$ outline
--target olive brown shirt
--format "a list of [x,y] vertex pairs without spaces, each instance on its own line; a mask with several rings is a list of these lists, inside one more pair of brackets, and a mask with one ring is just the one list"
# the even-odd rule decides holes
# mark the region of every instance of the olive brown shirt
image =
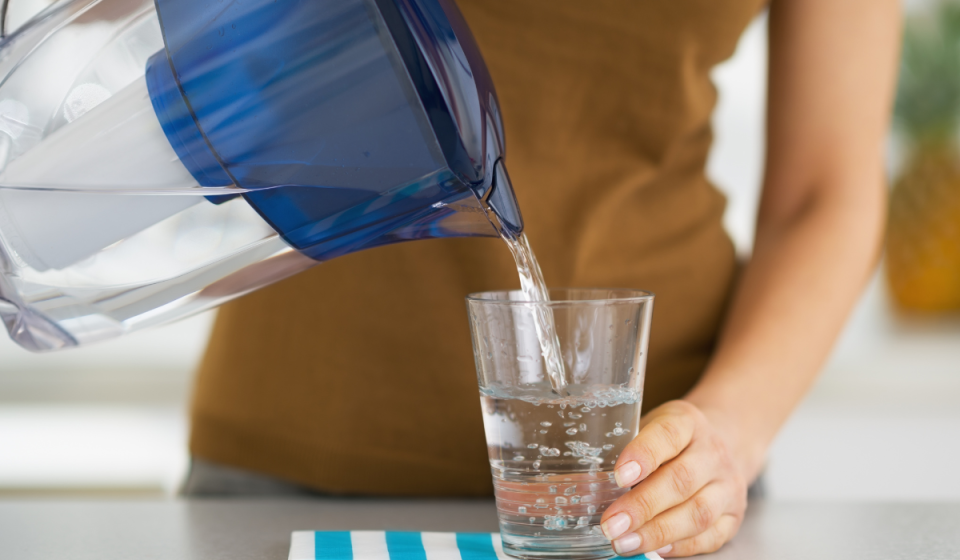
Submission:
[[[725,200],[704,175],[711,140],[710,116],[717,97],[708,72],[733,53],[740,34],[762,6],[758,0],[460,0],[459,5],[478,42],[497,89],[506,131],[506,159],[530,240],[549,286],[637,288],[656,293],[644,397],[645,409],[683,395],[697,381],[710,356],[736,271],[733,247],[721,224]],[[222,307],[196,381],[192,410],[191,454],[208,460],[268,474],[326,492],[387,495],[488,495],[492,490],[464,298],[470,292],[518,287],[518,278],[507,247],[495,238],[420,240],[345,255]]]

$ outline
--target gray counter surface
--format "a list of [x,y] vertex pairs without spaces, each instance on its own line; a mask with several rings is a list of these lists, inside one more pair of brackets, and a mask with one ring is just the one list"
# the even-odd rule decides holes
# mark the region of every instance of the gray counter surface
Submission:
[[[286,560],[291,530],[372,530],[497,531],[496,514],[492,501],[441,501],[309,499],[267,500],[236,499],[232,500],[108,501],[0,500],[0,560]],[[774,503],[752,502],[740,534],[719,552],[706,558],[717,560],[882,560],[960,560],[960,504],[925,504]]]

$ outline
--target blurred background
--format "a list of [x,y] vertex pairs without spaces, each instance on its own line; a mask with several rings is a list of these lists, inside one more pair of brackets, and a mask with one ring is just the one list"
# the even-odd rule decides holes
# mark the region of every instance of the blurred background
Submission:
[[[892,190],[887,255],[850,320],[815,388],[784,428],[770,452],[766,487],[771,498],[794,500],[960,500],[960,364],[960,152],[957,148],[960,112],[960,3],[929,0],[905,1],[908,17],[895,129],[889,141],[889,169]],[[0,495],[172,495],[186,471],[187,408],[192,373],[201,355],[212,324],[212,312],[167,327],[139,333],[115,341],[49,355],[32,355],[0,335]],[[766,18],[761,15],[743,36],[735,57],[714,71],[720,99],[714,119],[716,143],[707,169],[710,176],[729,197],[726,225],[742,256],[749,257],[762,168],[766,62]],[[10,0],[6,24],[12,29],[49,4],[48,0]]]

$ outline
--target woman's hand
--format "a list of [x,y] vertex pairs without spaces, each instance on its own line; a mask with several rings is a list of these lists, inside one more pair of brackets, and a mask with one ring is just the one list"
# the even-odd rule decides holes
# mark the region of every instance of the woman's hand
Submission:
[[747,481],[733,457],[730,444],[704,413],[691,403],[680,400],[666,403],[650,412],[641,420],[639,433],[620,455],[614,469],[618,486],[634,488],[611,505],[603,515],[601,527],[618,554],[626,556],[654,550],[665,556],[687,556],[715,551],[735,535],[741,524],[747,504]]

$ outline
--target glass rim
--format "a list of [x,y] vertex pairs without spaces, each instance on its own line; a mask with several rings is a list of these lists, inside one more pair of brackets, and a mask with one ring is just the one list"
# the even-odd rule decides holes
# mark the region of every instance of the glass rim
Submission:
[[655,298],[655,294],[649,291],[626,288],[582,288],[563,287],[548,289],[552,296],[554,292],[569,291],[600,292],[630,294],[619,297],[604,297],[577,299],[552,299],[547,302],[538,302],[527,299],[516,300],[488,297],[493,295],[516,294],[522,294],[521,289],[481,291],[468,294],[465,299],[469,302],[474,302],[486,305],[521,306],[536,304],[551,306],[585,304],[604,305],[630,303],[639,303],[651,301]]

